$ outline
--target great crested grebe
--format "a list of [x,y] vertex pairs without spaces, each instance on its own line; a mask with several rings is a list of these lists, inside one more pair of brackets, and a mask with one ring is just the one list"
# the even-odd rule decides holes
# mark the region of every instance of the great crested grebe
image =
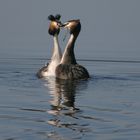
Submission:
[[87,70],[82,66],[78,64],[77,64],[74,53],[74,48],[75,42],[78,36],[81,29],[81,25],[80,20],[73,20],[69,21],[61,25],[61,27],[67,28],[70,32],[70,37],[63,54],[62,57],[60,64],[56,67],[56,78],[63,79],[71,79],[73,80],[78,79],[76,80],[81,79],[85,79],[89,78],[89,74]]
[[60,28],[58,24],[60,24],[60,20],[59,22],[61,16],[60,15],[56,15],[55,18],[53,15],[49,15],[51,16],[48,16],[48,19],[51,21],[50,24],[48,31],[49,34],[53,36],[54,45],[53,49],[52,58],[51,56],[51,61],[46,65],[41,68],[37,73],[37,77],[39,78],[43,78],[49,76],[55,76],[55,71],[56,67],[60,62],[62,56],[61,51],[58,40],[58,35],[60,31]]

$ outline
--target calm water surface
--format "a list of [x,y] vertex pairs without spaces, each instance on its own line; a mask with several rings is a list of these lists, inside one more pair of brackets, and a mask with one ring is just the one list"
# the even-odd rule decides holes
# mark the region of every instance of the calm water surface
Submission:
[[30,58],[1,58],[0,61],[0,130],[0,140],[77,140],[119,140],[140,140],[140,62],[122,62],[94,61],[79,61],[79,63],[85,66],[89,71],[91,78],[86,81],[59,81],[52,78],[41,80],[36,78],[35,74],[40,67],[44,64],[45,60]]

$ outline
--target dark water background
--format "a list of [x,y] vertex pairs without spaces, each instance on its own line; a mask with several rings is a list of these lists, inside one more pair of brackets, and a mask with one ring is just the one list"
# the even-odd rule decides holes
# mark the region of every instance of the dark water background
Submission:
[[[73,0],[69,1],[61,0],[57,1],[51,0],[0,0],[0,140],[89,140],[140,140],[140,20],[139,16],[140,10],[140,0],[106,0],[78,1]],[[78,63],[86,67],[90,74],[91,78],[86,81],[60,81],[50,78],[43,80],[36,79],[36,72],[47,62],[51,55],[52,45],[52,38],[47,33],[49,22],[46,18],[49,14],[55,14],[60,12],[62,22],[73,19],[81,19],[82,30],[76,43],[75,52]],[[68,39],[62,41],[66,32],[62,30],[59,36],[60,44],[63,50]]]

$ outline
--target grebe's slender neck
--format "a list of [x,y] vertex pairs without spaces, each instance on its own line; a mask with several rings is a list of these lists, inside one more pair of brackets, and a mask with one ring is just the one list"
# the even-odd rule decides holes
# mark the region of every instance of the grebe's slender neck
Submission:
[[60,61],[62,56],[61,51],[61,49],[59,45],[58,36],[56,33],[53,38],[54,42],[53,53],[51,59],[52,60],[56,60]]
[[68,42],[65,49],[60,63],[65,64],[77,64],[75,57],[74,51],[74,47],[76,39],[78,35],[76,34],[71,34]]

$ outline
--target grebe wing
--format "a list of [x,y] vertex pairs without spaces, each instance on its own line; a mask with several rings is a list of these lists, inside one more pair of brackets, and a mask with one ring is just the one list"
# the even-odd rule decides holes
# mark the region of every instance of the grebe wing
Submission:
[[39,70],[36,75],[37,75],[38,78],[43,78],[43,76],[44,78],[43,73],[48,71],[48,69],[49,63],[46,64],[46,65],[39,69]]
[[87,69],[82,66],[78,64],[72,65],[74,64],[59,64],[56,68],[56,77],[60,79],[70,79],[74,80],[83,79],[88,79],[90,77],[88,72]]

